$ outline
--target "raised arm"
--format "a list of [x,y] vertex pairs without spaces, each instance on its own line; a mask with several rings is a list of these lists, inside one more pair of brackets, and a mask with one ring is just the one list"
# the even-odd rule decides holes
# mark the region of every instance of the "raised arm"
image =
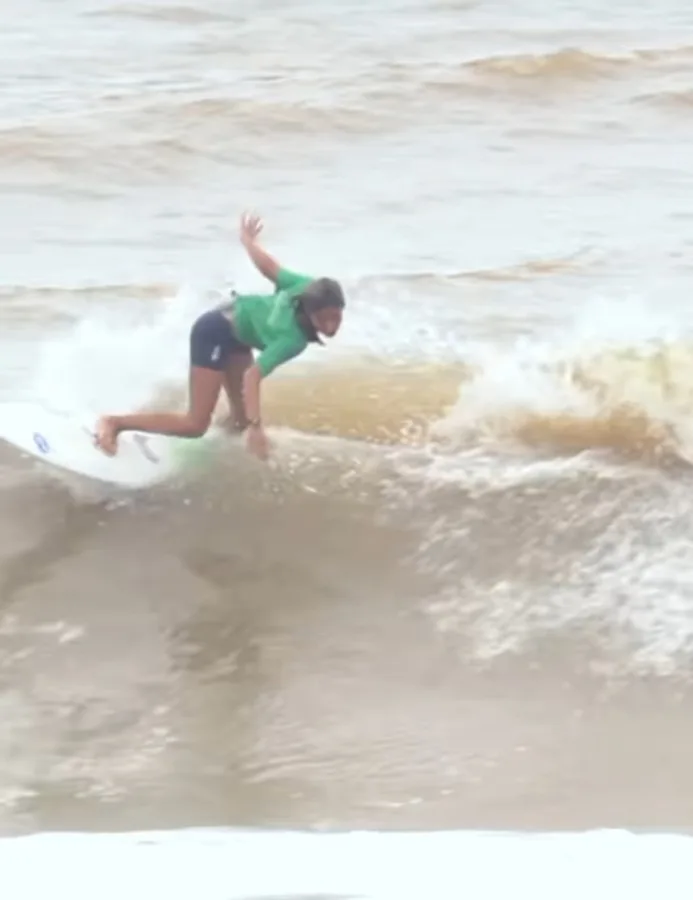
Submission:
[[240,231],[240,239],[243,246],[255,266],[263,276],[276,285],[281,268],[277,261],[259,245],[258,238],[263,228],[262,220],[258,216],[245,213],[241,216]]

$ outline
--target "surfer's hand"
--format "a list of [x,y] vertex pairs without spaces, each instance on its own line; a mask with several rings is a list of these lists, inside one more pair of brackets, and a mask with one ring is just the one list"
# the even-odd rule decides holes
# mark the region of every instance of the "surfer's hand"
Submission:
[[264,430],[261,426],[255,426],[251,425],[248,429],[246,438],[248,451],[262,461],[266,461],[269,456],[269,442],[266,434]]
[[254,214],[243,213],[240,225],[240,239],[243,246],[246,247],[254,242],[261,232],[263,228],[263,223],[260,217]]

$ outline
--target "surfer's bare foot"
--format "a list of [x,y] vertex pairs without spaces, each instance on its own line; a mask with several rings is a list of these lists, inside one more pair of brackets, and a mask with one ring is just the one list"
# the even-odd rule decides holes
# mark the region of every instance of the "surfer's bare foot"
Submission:
[[95,445],[107,455],[114,456],[117,450],[118,425],[115,417],[105,416],[100,419],[98,423],[95,438]]

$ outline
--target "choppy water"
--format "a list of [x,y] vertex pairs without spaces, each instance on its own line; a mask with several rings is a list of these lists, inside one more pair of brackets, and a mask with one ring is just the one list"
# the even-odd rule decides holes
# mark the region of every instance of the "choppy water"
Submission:
[[[693,9],[684,4],[489,2],[196,2],[35,1],[5,11],[0,42],[0,179],[2,359],[0,398],[31,397],[96,412],[184,400],[188,325],[220,290],[261,285],[235,241],[237,216],[249,204],[263,212],[268,248],[290,267],[341,278],[349,294],[345,331],[329,349],[315,349],[267,383],[266,415],[273,423],[273,466],[257,466],[235,444],[208,469],[144,495],[111,497],[33,466],[8,447],[0,447],[0,829],[0,858],[49,860],[52,836],[17,845],[9,836],[25,832],[165,829],[156,839],[199,872],[197,835],[177,828],[425,829],[451,854],[477,853],[475,829],[687,829],[692,825],[690,768],[693,640],[693,339],[690,310],[693,233]],[[571,881],[552,836],[535,846],[576,896],[689,896],[690,849],[669,837],[616,845],[598,831],[568,845],[600,847],[580,863],[585,873],[659,864],[659,846],[669,847],[672,884]],[[388,866],[352,859],[348,835],[334,842],[341,866],[376,872],[372,880],[310,879],[303,861],[292,880],[202,882],[200,897],[279,896],[277,892],[403,896],[405,878],[377,880]],[[449,886],[470,896],[514,896],[500,882],[462,881],[446,879],[412,880],[410,896],[442,897]],[[71,836],[73,852],[90,854],[84,838]],[[130,872],[115,843],[111,865]]]

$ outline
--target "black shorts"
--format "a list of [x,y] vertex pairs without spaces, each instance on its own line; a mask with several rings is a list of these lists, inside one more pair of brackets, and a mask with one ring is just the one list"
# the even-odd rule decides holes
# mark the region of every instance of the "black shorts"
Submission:
[[195,322],[190,333],[190,362],[191,366],[220,371],[227,367],[230,356],[234,353],[244,353],[251,352],[251,348],[239,340],[229,319],[220,310],[214,309],[202,314]]

